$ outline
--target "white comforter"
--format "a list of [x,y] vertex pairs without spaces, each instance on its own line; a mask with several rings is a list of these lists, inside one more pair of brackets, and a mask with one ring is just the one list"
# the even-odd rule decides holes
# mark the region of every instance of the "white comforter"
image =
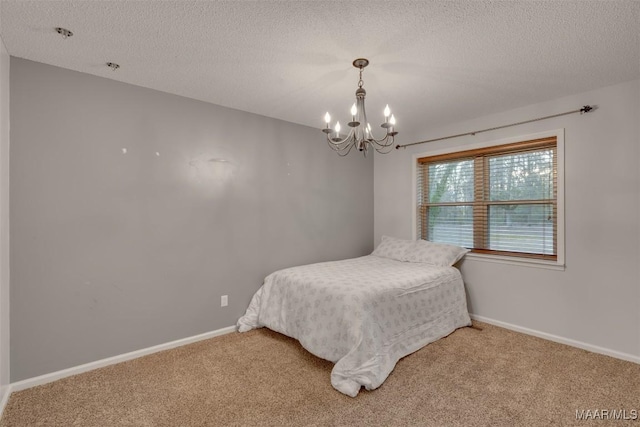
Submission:
[[238,322],[238,330],[242,332],[263,326],[299,340],[303,347],[315,355],[335,363],[331,376],[331,382],[334,388],[347,395],[355,397],[362,386],[369,390],[379,387],[391,372],[399,359],[451,333],[457,328],[470,325],[462,279],[459,271],[452,267],[435,267],[427,264],[402,262],[370,255],[358,258],[290,268],[275,272],[266,277],[263,285],[255,294],[246,313]]

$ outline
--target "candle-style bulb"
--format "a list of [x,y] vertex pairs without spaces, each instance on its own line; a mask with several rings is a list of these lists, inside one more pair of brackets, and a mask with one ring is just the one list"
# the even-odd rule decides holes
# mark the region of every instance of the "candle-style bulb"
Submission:
[[395,125],[396,124],[396,120],[394,116],[395,115],[391,115],[389,122],[391,125]]
[[354,103],[351,108],[351,112],[352,116],[356,117],[357,111],[356,103]]
[[339,122],[337,122],[335,127],[335,131],[337,135],[339,135],[341,127]]
[[325,122],[328,124],[330,123],[331,119],[331,117],[329,113],[327,112],[324,117]]
[[385,117],[389,117],[390,113],[390,109],[388,105],[389,104],[387,104],[384,110],[384,115]]

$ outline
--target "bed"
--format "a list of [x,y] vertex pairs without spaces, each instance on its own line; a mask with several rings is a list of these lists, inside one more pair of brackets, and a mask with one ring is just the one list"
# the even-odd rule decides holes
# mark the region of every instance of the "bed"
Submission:
[[[263,326],[298,340],[305,349],[317,356],[335,363],[330,377],[333,388],[354,398],[363,386],[368,390],[376,389],[385,381],[399,359],[471,323],[467,309],[463,282],[459,270],[449,265],[436,265],[425,262],[417,245],[424,241],[396,245],[386,252],[382,250],[385,243],[397,240],[385,236],[382,243],[371,255],[339,261],[318,263],[279,270],[269,275],[253,297],[245,315],[238,320],[238,331],[243,332]],[[462,255],[449,256],[444,263],[453,265],[467,250],[458,248]],[[430,247],[431,255],[442,252]]]

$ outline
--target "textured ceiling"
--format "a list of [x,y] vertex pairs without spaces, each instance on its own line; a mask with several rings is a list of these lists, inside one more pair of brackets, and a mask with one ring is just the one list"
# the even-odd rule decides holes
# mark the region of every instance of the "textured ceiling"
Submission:
[[[364,73],[369,119],[382,122],[382,109],[387,102],[398,119],[399,141],[404,131],[467,119],[616,83],[640,78],[640,2],[634,1],[206,1],[0,1],[0,33],[10,55],[96,75],[314,127],[322,127],[326,110],[346,122],[357,84],[357,71],[350,63],[359,56],[372,61]],[[75,35],[65,40],[53,30],[58,26],[70,29]],[[121,64],[120,70],[112,71],[104,65],[108,60]]]

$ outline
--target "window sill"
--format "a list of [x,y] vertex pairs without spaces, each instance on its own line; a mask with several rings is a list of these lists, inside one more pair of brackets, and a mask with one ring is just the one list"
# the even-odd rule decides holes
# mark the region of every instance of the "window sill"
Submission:
[[556,261],[551,261],[528,258],[522,258],[502,256],[486,254],[472,253],[466,254],[464,259],[465,261],[480,262],[486,262],[510,265],[546,269],[560,271],[565,271],[565,265]]

